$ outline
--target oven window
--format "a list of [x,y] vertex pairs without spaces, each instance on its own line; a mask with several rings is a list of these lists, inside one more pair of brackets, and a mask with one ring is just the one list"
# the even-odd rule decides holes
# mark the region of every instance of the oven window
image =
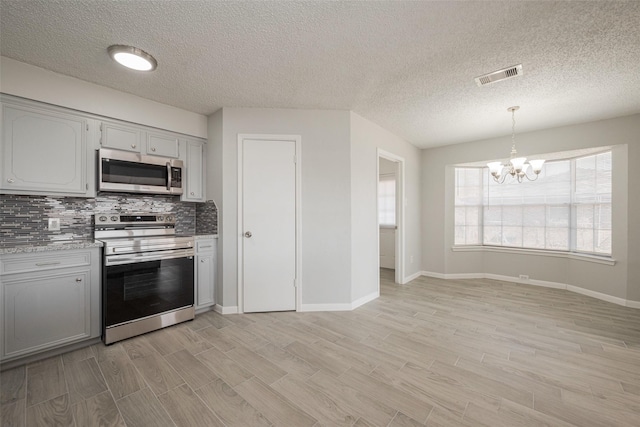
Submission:
[[106,267],[104,286],[104,307],[105,325],[110,326],[187,306],[194,305],[194,276],[193,257],[181,258],[144,262]]
[[162,165],[156,165],[110,159],[102,159],[102,182],[154,186],[166,186],[168,181],[167,167]]

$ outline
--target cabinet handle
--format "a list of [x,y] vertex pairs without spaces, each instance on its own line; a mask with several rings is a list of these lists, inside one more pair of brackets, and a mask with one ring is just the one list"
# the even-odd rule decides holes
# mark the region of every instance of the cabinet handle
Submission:
[[76,278],[76,282],[81,282],[82,280],[82,278]]
[[201,259],[200,262],[203,263],[207,261],[205,259]]
[[201,246],[198,248],[202,249],[206,248],[210,248],[213,246],[211,245],[207,245],[205,246]]
[[8,178],[7,181],[9,183],[13,183],[15,182],[14,179]]
[[42,266],[57,265],[62,263],[60,262],[40,262],[42,263],[37,263],[34,265],[38,266]]
[[193,196],[193,195],[196,193],[192,192],[189,194]]
[[157,150],[155,149],[157,148],[153,147],[152,146],[151,151],[155,152]]
[[134,149],[136,148],[136,144],[131,144],[131,148],[135,148]]

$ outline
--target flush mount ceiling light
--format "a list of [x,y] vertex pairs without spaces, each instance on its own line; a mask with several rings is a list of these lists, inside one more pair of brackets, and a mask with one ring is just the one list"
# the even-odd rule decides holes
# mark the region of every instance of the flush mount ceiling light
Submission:
[[[530,181],[535,181],[538,177],[542,169],[545,160],[530,160],[528,164],[525,157],[517,157],[517,153],[515,139],[515,113],[520,107],[514,106],[507,109],[512,115],[512,146],[510,159],[509,163],[504,165],[500,162],[492,162],[487,164],[494,181],[500,184],[504,183],[507,176],[509,175],[520,183],[526,178]],[[533,178],[526,173],[530,165],[535,175]]]
[[126,67],[138,71],[152,71],[156,69],[157,65],[157,61],[149,54],[142,50],[135,47],[123,45],[113,45],[108,48],[108,52],[112,59]]

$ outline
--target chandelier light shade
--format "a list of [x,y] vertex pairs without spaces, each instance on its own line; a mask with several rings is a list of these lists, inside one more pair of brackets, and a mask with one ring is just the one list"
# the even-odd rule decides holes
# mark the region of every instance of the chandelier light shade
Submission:
[[[530,181],[535,181],[542,170],[545,160],[540,159],[536,160],[531,160],[527,163],[526,157],[518,157],[516,148],[515,137],[515,113],[520,107],[518,106],[508,107],[507,111],[512,112],[512,146],[510,160],[506,165],[499,162],[491,162],[487,164],[489,171],[495,182],[503,184],[508,176],[510,176],[521,184],[525,178]],[[527,173],[530,166],[534,174],[532,177]]]
[[123,45],[112,45],[107,49],[109,54],[113,60],[126,67],[138,71],[151,71],[155,70],[157,66],[157,62],[155,58],[141,49],[135,47]]

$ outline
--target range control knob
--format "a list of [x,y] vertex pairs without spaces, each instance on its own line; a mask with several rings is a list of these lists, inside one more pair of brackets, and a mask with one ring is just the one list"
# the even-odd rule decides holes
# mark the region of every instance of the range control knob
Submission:
[[118,221],[118,217],[116,216],[111,216],[110,219],[111,221],[116,222]]
[[100,222],[104,222],[107,221],[107,217],[105,216],[100,216],[99,219]]
[[163,220],[166,219],[162,216],[157,216],[156,220],[159,222],[165,221]]
[[166,219],[167,222],[172,222],[173,220],[173,216],[167,216]]

